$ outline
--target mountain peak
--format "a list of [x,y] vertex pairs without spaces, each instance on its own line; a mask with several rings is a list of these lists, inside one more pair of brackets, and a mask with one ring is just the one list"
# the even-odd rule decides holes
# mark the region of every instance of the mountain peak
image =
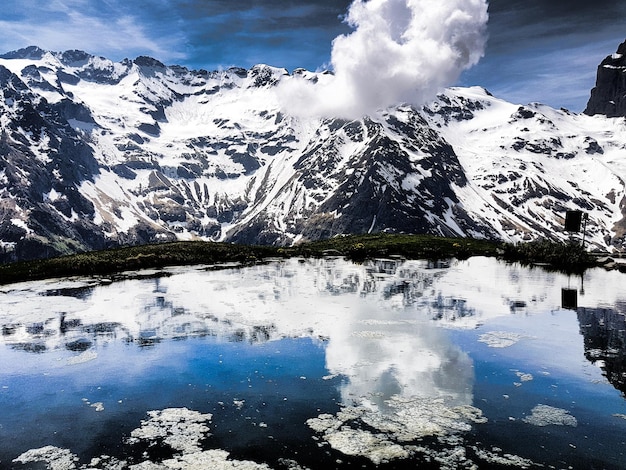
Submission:
[[161,62],[151,57],[147,56],[138,56],[133,62],[138,66],[156,68],[161,68],[163,69],[167,67]]
[[59,54],[56,54],[59,60],[65,65],[72,67],[80,67],[86,65],[93,56],[81,50],[68,50]]
[[28,46],[20,49],[8,52],[0,56],[0,58],[5,59],[20,59],[37,60],[42,59],[46,51],[36,46]]
[[608,56],[602,61],[598,67],[596,85],[591,91],[591,95],[584,113],[588,115],[602,114],[608,117],[626,117],[626,40],[618,48],[616,53]]

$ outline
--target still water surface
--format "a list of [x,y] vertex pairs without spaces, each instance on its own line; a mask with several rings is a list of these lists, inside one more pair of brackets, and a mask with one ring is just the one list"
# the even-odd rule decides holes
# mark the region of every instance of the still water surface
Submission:
[[16,284],[0,288],[0,468],[104,469],[187,468],[313,469],[320,468],[527,468],[626,469],[626,294],[623,274],[593,269],[580,278],[478,258],[438,263],[384,259],[356,265],[340,259],[274,261],[257,266],[216,269],[204,266],[143,273],[122,281],[82,278]]

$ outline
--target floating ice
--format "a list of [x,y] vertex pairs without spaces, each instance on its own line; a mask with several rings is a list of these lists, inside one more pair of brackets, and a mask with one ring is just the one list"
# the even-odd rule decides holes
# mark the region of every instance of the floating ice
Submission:
[[482,342],[493,348],[504,348],[509,347],[514,345],[526,336],[510,332],[497,331],[493,331],[480,335],[479,342]]
[[13,460],[13,462],[25,464],[41,462],[45,462],[50,470],[68,470],[75,469],[79,458],[68,450],[52,446],[44,446],[46,447],[28,450]]
[[270,470],[269,466],[251,461],[230,460],[228,452],[220,449],[202,450],[198,443],[208,435],[209,428],[205,423],[211,420],[212,414],[205,414],[185,408],[172,408],[148,412],[149,419],[142,421],[141,426],[131,432],[131,436],[125,442],[132,445],[143,441],[153,445],[163,442],[179,453],[161,462],[144,461],[131,465],[127,462],[103,455],[92,459],[89,465],[80,465],[78,457],[69,450],[50,446],[30,450],[17,457],[13,462],[22,464],[43,463],[48,470],[119,470],[123,469],[140,470],[156,469],[167,470],[226,470],[230,469],[245,470]]
[[524,418],[523,421],[536,426],[547,426],[552,425],[576,427],[578,423],[575,417],[570,414],[567,410],[553,407],[547,405],[539,404],[531,410],[531,415]]
[[[228,460],[229,452],[222,450],[208,450],[208,451],[192,453],[164,461],[162,466],[147,466],[144,468],[159,469],[186,470],[204,470],[208,469],[215,470],[226,470],[230,469],[245,470],[271,470],[266,464],[260,464],[250,461]],[[141,470],[137,467],[136,470]]]
[[67,365],[75,365],[85,363],[96,359],[98,356],[97,352],[92,350],[87,350],[76,356],[73,356],[67,359]]
[[375,434],[368,431],[351,429],[341,429],[327,435],[327,439],[330,445],[337,450],[347,455],[354,456],[363,456],[368,458],[376,465],[398,458],[408,458],[411,453],[402,446],[394,443],[386,438],[385,434]]
[[131,437],[127,439],[127,443],[132,444],[137,443],[143,440],[152,441],[162,440],[173,449],[184,454],[194,453],[201,451],[199,443],[209,432],[209,428],[205,423],[211,420],[212,414],[204,414],[184,408],[168,408],[170,409],[158,410],[149,412],[150,419],[142,421],[141,427],[131,431]]
[[97,402],[90,405],[90,406],[95,409],[96,412],[100,412],[104,411],[104,404],[101,402]]
[[414,397],[408,398],[394,396],[384,402],[389,412],[384,412],[377,407],[360,406],[356,407],[344,407],[336,415],[324,414],[306,421],[309,427],[320,434],[333,448],[351,456],[358,455],[366,457],[376,464],[398,458],[407,458],[413,451],[415,442],[426,437],[443,437],[471,430],[471,424],[487,422],[479,409],[469,405],[454,406],[447,404],[445,399],[435,399]]
[[492,451],[488,451],[483,449],[475,448],[473,449],[479,457],[486,462],[497,465],[522,468],[524,469],[538,466],[533,461],[514,455],[506,453],[501,455],[495,451],[501,451],[501,449],[495,449]]

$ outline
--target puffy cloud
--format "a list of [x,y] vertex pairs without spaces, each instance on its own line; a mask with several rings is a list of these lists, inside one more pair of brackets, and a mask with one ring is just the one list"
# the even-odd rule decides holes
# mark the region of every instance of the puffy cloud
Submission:
[[324,76],[317,84],[303,79],[295,79],[285,83],[279,90],[286,110],[290,113],[326,116],[359,117],[395,104],[404,103],[419,105],[432,98],[440,89],[457,81],[461,72],[476,64],[484,53],[488,15],[485,0],[370,0],[355,0],[349,9],[346,21],[354,30],[351,34],[338,36],[332,43],[331,64],[334,74]]

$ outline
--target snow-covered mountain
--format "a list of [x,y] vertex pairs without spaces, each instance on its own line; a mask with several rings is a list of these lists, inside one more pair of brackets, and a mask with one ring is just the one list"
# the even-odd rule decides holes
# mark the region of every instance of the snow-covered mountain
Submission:
[[513,241],[544,237],[568,238],[562,227],[566,210],[579,209],[589,213],[587,239],[595,248],[622,249],[626,244],[626,120],[578,114],[537,104],[523,105],[506,103],[481,88],[450,88],[425,107],[397,106],[356,121],[288,116],[281,108],[278,90],[284,82],[300,78],[316,82],[329,76],[299,69],[292,72],[264,65],[210,72],[166,65],[149,57],[114,62],[79,51],[56,53],[31,47],[0,56],[0,82],[3,94],[0,104],[0,233],[5,259],[23,259],[112,246],[178,239],[199,239],[268,244],[288,244],[346,233],[389,232],[424,233],[498,239]]

